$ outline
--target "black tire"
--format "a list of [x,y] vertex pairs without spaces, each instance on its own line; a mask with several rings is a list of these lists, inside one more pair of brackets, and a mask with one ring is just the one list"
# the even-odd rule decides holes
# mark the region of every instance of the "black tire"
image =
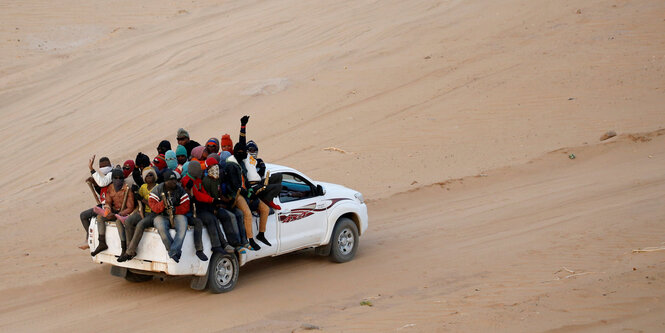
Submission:
[[349,261],[353,259],[357,250],[359,241],[358,229],[354,222],[351,219],[342,217],[338,220],[333,230],[330,243],[331,244],[330,259],[335,262],[341,263]]
[[134,282],[145,282],[153,280],[153,276],[144,274],[135,273],[129,270],[127,270],[125,278],[127,281]]
[[237,283],[239,272],[239,266],[237,258],[234,254],[222,253],[214,253],[210,261],[208,272],[208,288],[211,293],[224,293],[233,289]]

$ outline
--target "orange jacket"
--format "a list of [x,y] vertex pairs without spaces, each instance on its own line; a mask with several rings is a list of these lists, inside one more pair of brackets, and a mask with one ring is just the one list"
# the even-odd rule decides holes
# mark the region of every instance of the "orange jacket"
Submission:
[[[105,207],[110,207],[112,212],[121,215],[125,216],[130,214],[134,209],[134,197],[133,192],[128,188],[130,187],[124,184],[120,191],[116,191],[114,185],[109,185],[106,194],[106,198]],[[125,191],[129,191],[127,197],[125,208],[121,211],[120,211],[125,193]]]

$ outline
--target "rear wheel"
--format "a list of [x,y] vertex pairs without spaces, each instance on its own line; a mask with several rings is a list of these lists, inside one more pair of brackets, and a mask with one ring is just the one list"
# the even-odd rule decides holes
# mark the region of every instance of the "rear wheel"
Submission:
[[129,270],[128,269],[125,278],[126,280],[132,282],[145,282],[153,280],[153,276],[144,274],[135,273]]
[[237,282],[239,274],[239,266],[237,258],[234,254],[222,253],[215,253],[211,258],[208,271],[208,289],[213,293],[222,293],[227,292],[233,289]]
[[357,227],[353,221],[347,218],[340,218],[337,222],[333,231],[331,239],[331,245],[330,256],[332,261],[340,263],[350,261],[355,255],[359,241],[358,231]]

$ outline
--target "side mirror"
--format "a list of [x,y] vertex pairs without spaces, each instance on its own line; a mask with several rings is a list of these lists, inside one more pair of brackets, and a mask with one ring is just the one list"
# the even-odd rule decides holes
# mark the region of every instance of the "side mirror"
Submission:
[[317,196],[320,196],[325,195],[325,191],[323,187],[321,185],[317,185],[316,190],[316,191]]

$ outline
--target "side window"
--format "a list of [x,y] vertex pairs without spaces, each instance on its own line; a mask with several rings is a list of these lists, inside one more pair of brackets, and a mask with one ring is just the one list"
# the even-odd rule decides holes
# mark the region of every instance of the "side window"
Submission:
[[310,184],[306,181],[297,175],[288,173],[283,173],[282,184],[282,189],[280,193],[280,202],[284,203],[287,202],[313,197],[315,192]]

